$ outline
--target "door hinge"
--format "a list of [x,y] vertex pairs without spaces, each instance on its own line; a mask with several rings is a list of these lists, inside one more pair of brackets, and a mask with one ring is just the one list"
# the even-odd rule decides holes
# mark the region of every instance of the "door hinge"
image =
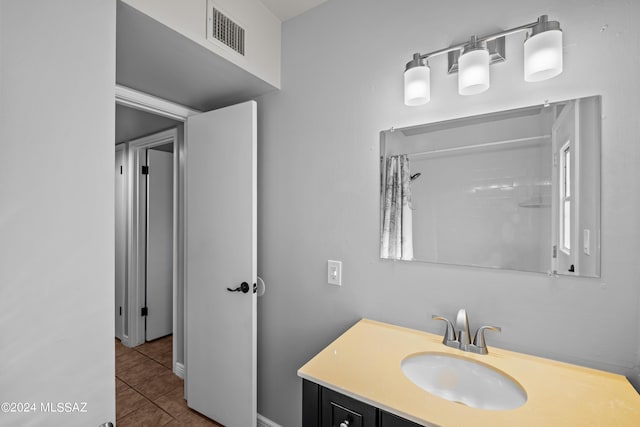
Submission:
[[148,175],[149,173],[149,166],[141,166],[141,174],[144,175]]
[[123,167],[121,164],[120,169],[120,173],[122,176],[123,172]]
[[552,258],[557,258],[557,247],[555,244],[552,249]]
[[148,316],[148,307],[142,307],[141,310],[141,316]]
[[559,154],[555,153],[553,155],[553,166],[556,167],[558,166],[558,155]]
[[119,315],[122,316],[122,306],[120,306],[119,309]]

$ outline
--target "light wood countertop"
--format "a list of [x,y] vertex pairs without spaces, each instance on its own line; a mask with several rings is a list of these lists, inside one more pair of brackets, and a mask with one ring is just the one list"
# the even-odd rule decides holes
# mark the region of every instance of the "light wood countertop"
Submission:
[[[441,336],[370,320],[364,318],[324,349],[298,371],[299,376],[420,424],[444,426],[549,426],[576,427],[593,426],[640,427],[640,397],[624,376],[501,349],[489,345],[489,355],[479,355],[443,346]],[[527,402],[519,408],[500,411],[477,409],[443,399],[421,389],[407,378],[401,370],[401,361],[411,355],[426,352],[446,353],[478,361],[498,369],[518,382],[527,393]]]

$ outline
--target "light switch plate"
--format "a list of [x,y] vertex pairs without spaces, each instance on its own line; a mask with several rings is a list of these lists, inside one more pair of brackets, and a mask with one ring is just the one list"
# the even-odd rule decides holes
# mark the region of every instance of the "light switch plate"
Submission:
[[328,284],[339,286],[341,286],[342,278],[342,261],[328,260],[327,267],[327,278]]

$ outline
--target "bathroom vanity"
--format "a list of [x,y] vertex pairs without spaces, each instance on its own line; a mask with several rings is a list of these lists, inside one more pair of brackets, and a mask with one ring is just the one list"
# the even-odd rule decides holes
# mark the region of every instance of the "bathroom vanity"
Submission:
[[419,427],[420,425],[407,420],[348,396],[304,379],[303,384],[303,427],[310,427],[334,426],[339,427]]
[[[485,425],[489,426],[640,426],[640,397],[624,376],[491,347],[486,355],[475,354],[444,346],[441,336],[370,320],[363,319],[339,337],[301,368],[297,373],[303,380],[303,426],[308,427],[392,427]],[[406,376],[402,369],[407,360],[419,355],[433,355],[447,359],[456,359],[494,370],[520,387],[526,397],[524,403],[512,409],[481,409],[461,403],[455,396],[448,400],[427,391]],[[445,373],[438,378],[440,386],[456,388],[456,377]]]

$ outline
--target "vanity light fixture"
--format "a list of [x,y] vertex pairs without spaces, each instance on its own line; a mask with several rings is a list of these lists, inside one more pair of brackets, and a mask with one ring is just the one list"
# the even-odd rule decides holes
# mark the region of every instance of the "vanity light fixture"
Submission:
[[425,59],[420,58],[420,54],[415,54],[413,60],[407,64],[407,68],[404,74],[405,96],[405,104],[409,106],[414,106],[424,104],[430,100],[430,69]]
[[526,82],[535,82],[545,80],[559,75],[563,69],[562,42],[562,32],[557,21],[548,21],[546,15],[542,15],[539,19],[536,25],[532,27],[532,31],[531,36],[528,36],[524,43],[524,77]]
[[490,56],[486,42],[477,40],[475,36],[472,36],[470,42],[465,45],[461,55],[458,59],[458,92],[462,95],[473,95],[483,92],[489,88],[490,62]]
[[462,95],[471,95],[483,92],[490,87],[490,63],[505,61],[505,40],[506,36],[523,31],[528,31],[524,44],[524,81],[535,82],[549,79],[560,74],[563,69],[562,31],[557,21],[549,21],[547,15],[541,15],[537,21],[485,36],[481,37],[472,36],[469,41],[424,54],[416,53],[406,65],[404,77],[405,88],[404,92],[405,104],[409,106],[422,105],[430,101],[430,69],[428,63],[429,58],[447,53],[449,65],[448,70],[449,74],[458,72],[458,92]]

